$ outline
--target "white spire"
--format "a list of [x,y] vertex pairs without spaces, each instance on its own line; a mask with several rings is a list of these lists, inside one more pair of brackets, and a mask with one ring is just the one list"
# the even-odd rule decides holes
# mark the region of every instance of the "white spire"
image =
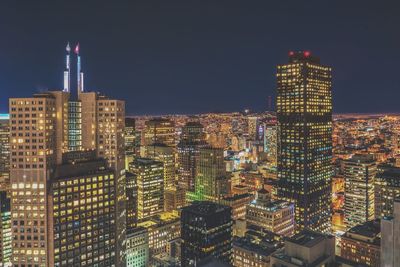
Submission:
[[66,48],[66,52],[67,52],[66,56],[66,60],[65,64],[66,64],[64,72],[64,86],[63,91],[66,92],[70,92],[70,49],[71,51],[70,46],[68,41]]

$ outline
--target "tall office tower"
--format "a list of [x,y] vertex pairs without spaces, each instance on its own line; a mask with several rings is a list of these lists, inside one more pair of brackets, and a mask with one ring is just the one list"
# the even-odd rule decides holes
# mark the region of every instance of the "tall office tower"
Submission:
[[68,150],[71,151],[78,151],[82,150],[82,106],[80,101],[69,101],[68,104]]
[[11,98],[9,103],[11,135],[10,150],[10,176],[12,199],[11,207],[12,221],[13,251],[12,261],[14,266],[49,266],[49,259],[51,258],[52,240],[49,236],[49,228],[48,224],[50,213],[48,209],[48,182],[51,178],[53,167],[56,163],[56,131],[57,123],[55,98],[49,93],[28,98]]
[[12,266],[11,263],[12,249],[11,222],[10,199],[7,195],[7,191],[0,191],[0,220],[1,218],[0,225],[0,266]]
[[400,168],[386,165],[378,165],[377,172],[374,185],[375,189],[375,218],[382,218],[388,216],[393,216],[394,204],[394,200],[400,197]]
[[195,183],[196,170],[197,168],[196,163],[199,156],[199,149],[206,146],[204,128],[202,124],[198,122],[188,122],[182,128],[182,132],[180,136],[180,141],[177,146],[178,158],[178,181],[181,186],[190,191],[194,191]]
[[377,168],[376,163],[372,155],[354,155],[352,158],[344,162],[345,194],[345,202],[344,207],[345,223],[348,229],[368,221],[373,220],[375,215],[374,212],[374,185]]
[[136,148],[137,150],[136,143],[136,142],[135,119],[133,118],[125,118],[125,132],[124,136],[125,140],[125,168],[128,169],[130,161],[131,162],[132,162],[136,154]]
[[181,261],[183,267],[190,266],[195,266],[200,261],[208,257],[214,257],[228,264],[232,263],[232,229],[233,221],[231,217],[231,208],[211,202],[206,201],[204,202],[195,202],[191,205],[183,208],[181,215],[181,237],[182,241],[181,254],[182,252]]
[[135,267],[148,266],[149,260],[149,241],[148,230],[141,227],[129,229],[128,228],[126,238],[127,238],[126,247],[126,267]]
[[96,149],[98,157],[105,158],[111,168],[115,170],[115,184],[117,195],[116,205],[117,249],[117,266],[124,265],[124,248],[126,224],[126,211],[125,202],[126,198],[125,156],[125,142],[124,138],[125,124],[125,101],[111,99],[93,92],[79,92],[79,99],[82,104],[82,148],[88,150]]
[[218,200],[221,196],[223,192],[222,187],[224,183],[227,179],[225,161],[224,163],[223,149],[217,148],[208,147],[204,147],[199,149],[199,157],[197,163],[197,171],[195,183],[196,199],[199,200]]
[[57,165],[49,188],[49,212],[54,216],[49,216],[49,230],[54,239],[53,247],[54,257],[49,258],[49,266],[116,266],[116,233],[115,229],[116,219],[115,204],[117,196],[115,187],[114,170],[110,168],[105,160],[96,157],[95,151],[81,152],[64,153],[62,164]]
[[175,126],[174,122],[168,119],[156,118],[145,122],[144,137],[144,145],[160,144],[164,144],[168,146],[175,147]]
[[[11,154],[11,162],[10,173],[12,200],[11,209],[13,221],[13,265],[18,266],[28,265],[52,266],[54,241],[49,224],[53,215],[49,210],[48,195],[49,183],[54,176],[55,165],[62,163],[63,153],[70,151],[93,150],[97,152],[97,157],[106,158],[109,168],[113,168],[117,198],[115,204],[116,221],[115,225],[117,233],[116,256],[116,266],[124,265],[124,255],[125,207],[124,130],[124,102],[106,98],[96,93],[83,92],[83,74],[80,69],[79,45],[75,51],[78,56],[78,100],[70,100],[70,89],[66,86],[63,91],[52,91],[35,95],[30,98],[10,98]],[[21,226],[25,226],[24,232],[18,232]]]
[[259,122],[259,118],[255,116],[250,116],[252,117],[248,117],[248,134],[250,139],[255,140],[256,140],[258,131]]
[[2,184],[6,187],[9,187],[9,170],[10,144],[10,140],[9,115],[7,114],[0,114],[0,184]]
[[126,226],[128,231],[130,228],[134,228],[137,226],[138,214],[137,210],[138,204],[138,187],[135,175],[129,172],[126,172]]
[[167,188],[175,185],[175,169],[176,171],[175,164],[175,155],[174,148],[166,145],[164,144],[152,144],[154,145],[146,146],[146,157],[159,161],[163,163],[164,173],[164,187]]
[[397,266],[400,262],[400,252],[399,254],[400,248],[400,201],[395,199],[394,203],[393,216],[383,218],[381,221],[381,258],[380,256],[381,262],[381,267],[393,267]]
[[306,50],[305,52],[289,52],[289,64],[279,65],[277,69],[277,114],[279,134],[278,139],[278,181],[277,198],[295,203],[296,216],[297,229],[308,228],[316,231],[329,232],[331,227],[331,214],[330,210],[331,202],[331,184],[332,168],[331,164],[332,154],[332,105],[331,82],[331,68],[321,65],[319,59],[313,56]]
[[142,220],[157,214],[163,211],[164,199],[164,177],[163,163],[161,162],[146,158],[136,158],[130,165],[130,171],[136,176],[136,180],[138,188],[138,220]]
[[186,200],[185,189],[177,185],[178,186],[174,186],[166,187],[164,190],[164,210],[167,211],[172,211],[177,210],[185,206],[186,204]]

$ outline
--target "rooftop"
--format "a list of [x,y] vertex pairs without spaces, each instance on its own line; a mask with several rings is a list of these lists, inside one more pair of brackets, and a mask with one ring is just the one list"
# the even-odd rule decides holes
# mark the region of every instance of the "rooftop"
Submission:
[[319,243],[325,239],[327,238],[331,238],[334,236],[327,235],[309,230],[303,230],[303,231],[297,234],[292,237],[287,239],[287,241],[295,244],[307,247],[312,247]]

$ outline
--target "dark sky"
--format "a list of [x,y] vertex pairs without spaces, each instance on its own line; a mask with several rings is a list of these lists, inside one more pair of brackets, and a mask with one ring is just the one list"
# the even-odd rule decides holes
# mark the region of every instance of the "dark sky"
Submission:
[[195,113],[213,111],[237,111],[246,108],[261,110],[266,109],[267,97],[275,94],[275,64],[286,63],[288,50],[311,50],[313,54],[319,56],[323,64],[333,66],[334,112],[400,112],[400,6],[399,1],[323,1],[246,0],[238,1],[193,1],[189,0],[129,1],[10,1],[0,2],[0,112],[6,111],[9,97],[29,96],[35,92],[62,87],[65,44],[68,40],[73,43],[80,42],[86,89],[103,92],[115,98],[126,99],[128,114]]

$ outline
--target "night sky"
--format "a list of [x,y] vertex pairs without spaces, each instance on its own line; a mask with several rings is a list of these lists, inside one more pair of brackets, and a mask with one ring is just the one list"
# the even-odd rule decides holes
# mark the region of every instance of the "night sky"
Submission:
[[[157,1],[54,1],[0,1],[0,113],[8,110],[8,98],[28,96],[44,90],[62,88],[65,46],[68,40],[73,44],[80,42],[86,89],[102,92],[112,97],[126,100],[128,114],[147,114],[194,113],[216,111],[238,111],[248,108],[260,111],[266,109],[268,95],[275,96],[275,69],[277,64],[287,62],[288,50],[309,50],[315,55],[320,57],[322,63],[333,67],[334,112],[400,112],[400,1],[270,1],[266,0],[220,1],[163,0]],[[75,90],[75,74],[72,83]]]

